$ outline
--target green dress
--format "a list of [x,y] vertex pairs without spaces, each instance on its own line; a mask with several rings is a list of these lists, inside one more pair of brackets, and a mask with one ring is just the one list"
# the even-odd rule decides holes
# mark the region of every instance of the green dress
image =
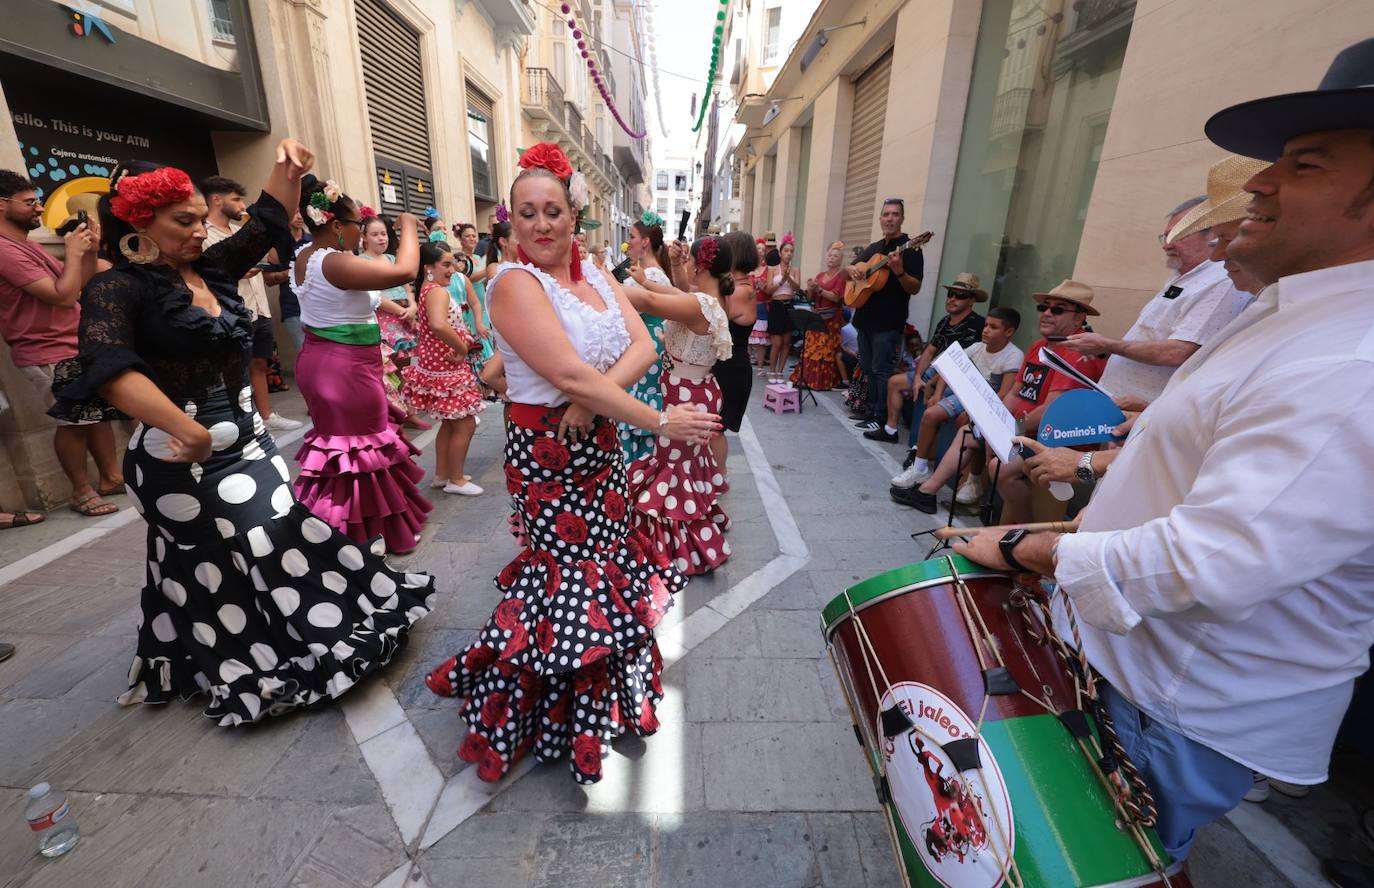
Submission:
[[[464,322],[476,336],[477,326],[467,299],[466,285],[467,279],[461,272],[455,272],[449,284],[450,296],[460,308]],[[487,337],[480,339],[480,353],[472,355],[472,361],[474,372],[478,373],[494,353],[494,346],[490,333]],[[489,331],[490,327],[486,309],[484,281],[473,284],[482,314],[482,325]]]
[[[628,392],[637,399],[659,411],[664,409],[660,380],[662,372],[664,351],[662,318],[640,313],[654,343],[658,357],[638,382]],[[651,455],[654,451],[657,436],[655,432],[646,431],[621,422],[620,427],[621,442],[627,465],[642,457]],[[670,281],[661,269],[649,267],[645,271],[646,277],[660,284],[671,285]]]

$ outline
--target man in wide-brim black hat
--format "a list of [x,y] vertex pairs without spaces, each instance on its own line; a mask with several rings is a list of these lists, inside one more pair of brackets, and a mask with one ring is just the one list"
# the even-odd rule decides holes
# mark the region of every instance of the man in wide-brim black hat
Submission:
[[[1340,52],[1318,89],[1250,101],[1218,112],[1205,125],[1210,140],[1231,151],[1273,162],[1243,185],[1252,198],[1228,255],[1267,285],[1253,304],[1179,368],[1159,398],[1138,418],[1121,454],[1100,482],[1076,534],[981,535],[957,550],[984,565],[1025,568],[1056,577],[1077,612],[1086,657],[1106,680],[1102,695],[1125,747],[1155,794],[1160,839],[1176,860],[1187,854],[1195,829],[1223,815],[1249,791],[1255,771],[1298,786],[1323,782],[1337,729],[1374,640],[1374,470],[1374,424],[1369,418],[1374,396],[1374,39]],[[1052,479],[1055,472],[1028,459],[1032,479]]]

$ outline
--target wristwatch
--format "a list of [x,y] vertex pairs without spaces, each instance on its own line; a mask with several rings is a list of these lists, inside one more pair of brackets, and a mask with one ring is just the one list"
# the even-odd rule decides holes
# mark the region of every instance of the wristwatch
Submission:
[[1076,477],[1081,483],[1093,484],[1097,479],[1091,464],[1093,453],[1088,451],[1081,456],[1076,468]]
[[1013,570],[1029,573],[1029,569],[1015,558],[1013,552],[1015,546],[1030,532],[1023,528],[1017,528],[1006,533],[999,542],[999,547],[1003,558]]

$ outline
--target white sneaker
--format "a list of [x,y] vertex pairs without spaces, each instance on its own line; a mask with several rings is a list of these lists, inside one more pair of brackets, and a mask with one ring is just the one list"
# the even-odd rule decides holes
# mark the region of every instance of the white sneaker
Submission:
[[918,468],[918,464],[913,463],[913,465],[890,479],[891,486],[901,488],[909,488],[913,487],[929,478],[932,473],[930,468]]
[[1256,803],[1264,802],[1270,796],[1270,788],[1268,779],[1263,775],[1258,772],[1252,771],[1252,785],[1251,789],[1247,791],[1243,797],[1245,801]]
[[448,483],[443,488],[444,493],[466,496],[478,496],[484,494],[484,489],[471,481],[466,481],[461,484]]
[[293,431],[303,427],[303,422],[286,417],[279,413],[275,412],[265,420],[265,427],[270,431],[278,432]]
[[983,494],[983,485],[981,476],[970,476],[958,489],[955,496],[955,501],[962,505],[975,505],[981,501]]
[[1307,785],[1294,784],[1272,778],[1268,778],[1268,784],[1275,790],[1285,796],[1292,798],[1303,798],[1309,795],[1311,791],[1311,787]]

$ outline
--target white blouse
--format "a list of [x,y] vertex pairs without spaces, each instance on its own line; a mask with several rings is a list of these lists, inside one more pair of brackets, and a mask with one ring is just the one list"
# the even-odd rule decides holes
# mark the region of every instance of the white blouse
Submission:
[[731,356],[733,346],[729,331],[728,317],[718,299],[702,292],[692,293],[697,299],[703,315],[709,324],[707,334],[696,334],[687,325],[670,319],[664,322],[664,349],[678,366],[686,364],[709,368],[719,361],[728,360]]
[[[540,282],[567,337],[580,358],[599,372],[606,372],[630,346],[630,337],[617,299],[607,279],[590,260],[584,260],[582,266],[583,277],[597,290],[607,308],[601,311],[580,300],[546,273],[533,265],[517,263],[501,263],[488,283],[489,300],[495,297],[499,281],[510,272],[522,271],[532,275]],[[511,402],[549,406],[557,406],[570,402],[568,396],[540,376],[519,357],[504,337],[499,327],[494,327],[494,338],[505,364],[508,397]]]
[[[379,291],[343,290],[331,284],[323,275],[322,262],[326,256],[340,251],[330,248],[317,248],[308,256],[303,282],[294,288],[300,305],[302,326],[319,329],[348,324],[377,324],[376,310],[381,298]],[[292,283],[296,282],[296,264],[294,259],[288,270]]]

